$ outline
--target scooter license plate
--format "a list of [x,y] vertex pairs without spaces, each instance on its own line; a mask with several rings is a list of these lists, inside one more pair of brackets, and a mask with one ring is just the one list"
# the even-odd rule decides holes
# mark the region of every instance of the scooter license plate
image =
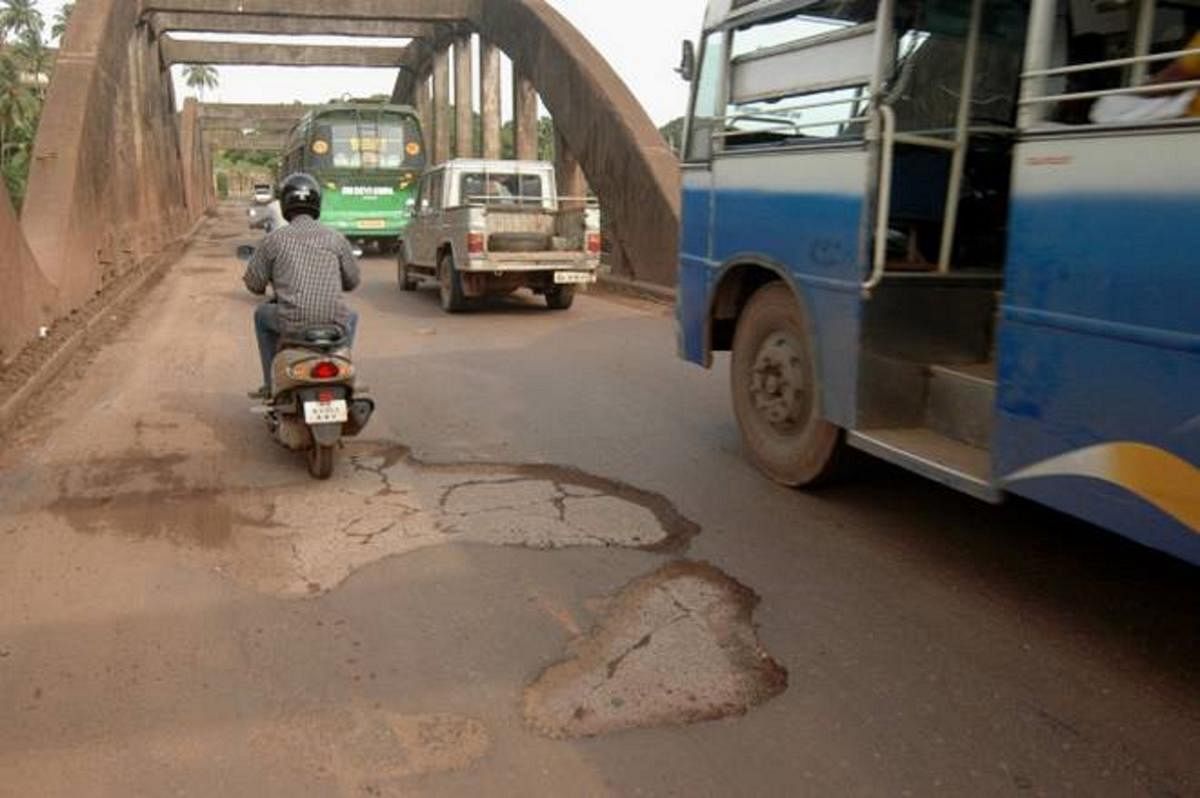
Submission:
[[320,424],[345,423],[349,420],[347,400],[336,400],[327,402],[304,402],[305,423],[309,425]]

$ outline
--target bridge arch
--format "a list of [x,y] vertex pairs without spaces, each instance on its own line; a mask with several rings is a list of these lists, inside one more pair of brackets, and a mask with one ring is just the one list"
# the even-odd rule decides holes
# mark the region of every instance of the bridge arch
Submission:
[[417,36],[398,65],[417,69],[396,82],[398,99],[413,99],[414,75],[427,74],[431,60],[447,42],[473,30],[509,55],[517,71],[537,88],[555,121],[560,142],[578,162],[615,223],[621,245],[640,277],[663,283],[674,281],[679,177],[675,158],[636,99],[596,49],[544,0],[91,0],[78,0],[57,58],[34,148],[28,190],[20,222],[0,212],[0,239],[22,253],[0,269],[9,284],[29,287],[7,296],[6,323],[0,326],[0,352],[8,352],[37,331],[32,322],[78,309],[107,284],[184,236],[214,202],[209,161],[199,114],[193,103],[177,115],[165,44],[170,29],[263,30],[278,21],[280,31],[389,36],[401,29]]

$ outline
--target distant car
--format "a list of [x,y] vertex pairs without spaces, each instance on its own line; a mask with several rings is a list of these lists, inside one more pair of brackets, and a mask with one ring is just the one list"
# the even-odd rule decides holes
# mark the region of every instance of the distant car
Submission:
[[254,202],[260,205],[264,205],[268,204],[274,200],[274,190],[272,186],[268,184],[255,184],[253,191],[253,196]]

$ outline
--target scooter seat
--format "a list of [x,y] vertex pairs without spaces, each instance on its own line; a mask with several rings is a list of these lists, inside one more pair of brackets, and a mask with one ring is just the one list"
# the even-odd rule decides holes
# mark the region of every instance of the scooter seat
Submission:
[[281,340],[281,346],[294,346],[330,351],[346,347],[348,343],[344,329],[339,324],[323,324],[309,326],[298,332],[285,335]]

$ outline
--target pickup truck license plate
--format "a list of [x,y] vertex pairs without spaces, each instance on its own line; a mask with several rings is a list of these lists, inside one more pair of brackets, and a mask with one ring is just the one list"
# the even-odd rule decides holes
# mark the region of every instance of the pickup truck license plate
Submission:
[[386,227],[386,221],[382,219],[366,219],[358,221],[357,226],[360,229],[382,229]]
[[563,272],[562,271],[554,273],[554,282],[557,284],[586,284],[596,282],[596,275],[592,272]]
[[305,423],[309,425],[320,424],[346,423],[348,419],[348,404],[346,400],[336,400],[328,402],[304,402]]

